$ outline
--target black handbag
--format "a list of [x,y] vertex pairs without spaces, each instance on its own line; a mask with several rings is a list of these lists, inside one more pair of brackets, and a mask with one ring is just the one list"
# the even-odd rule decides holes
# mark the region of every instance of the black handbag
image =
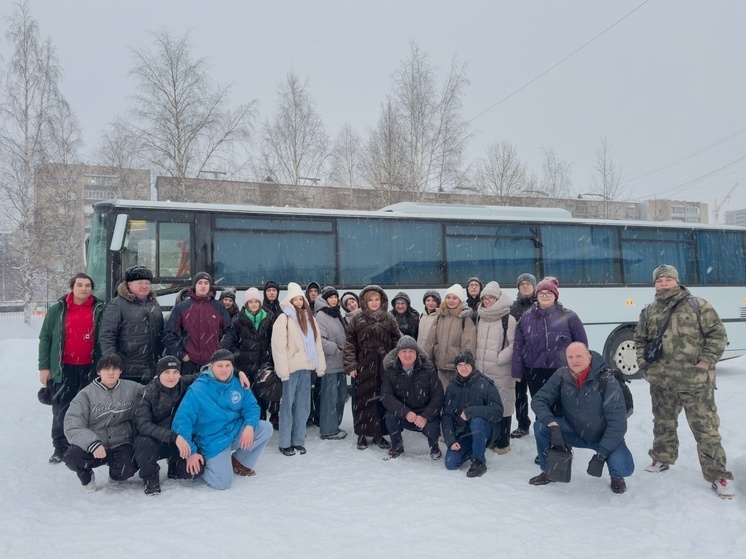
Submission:
[[552,481],[566,483],[570,482],[571,478],[573,451],[568,447],[550,447],[546,452],[546,477]]

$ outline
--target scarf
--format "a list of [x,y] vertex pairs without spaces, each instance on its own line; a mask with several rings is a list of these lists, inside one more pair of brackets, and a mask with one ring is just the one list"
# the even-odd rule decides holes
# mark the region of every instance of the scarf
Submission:
[[257,331],[259,330],[259,326],[266,317],[267,313],[265,309],[260,307],[260,309],[255,315],[251,314],[248,310],[244,308],[244,312],[246,316],[254,326]]
[[[309,319],[307,322],[307,334],[304,334],[299,325],[299,330],[303,341],[306,357],[308,361],[312,363],[315,370],[318,366],[318,358],[313,331],[310,321]],[[283,313],[298,324],[298,317],[295,308],[287,307],[283,307]]]

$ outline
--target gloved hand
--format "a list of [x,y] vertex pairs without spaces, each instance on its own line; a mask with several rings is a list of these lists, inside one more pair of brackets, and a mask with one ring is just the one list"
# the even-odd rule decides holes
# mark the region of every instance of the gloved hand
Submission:
[[606,458],[597,453],[592,458],[589,463],[587,470],[588,474],[595,477],[601,477],[602,475],[605,462]]
[[550,448],[552,447],[565,448],[566,446],[562,433],[561,427],[559,425],[555,425],[550,427],[551,433]]

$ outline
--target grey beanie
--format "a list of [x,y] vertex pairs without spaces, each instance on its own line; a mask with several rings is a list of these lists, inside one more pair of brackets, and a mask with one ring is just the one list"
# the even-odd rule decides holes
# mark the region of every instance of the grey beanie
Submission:
[[218,361],[227,360],[234,364],[234,357],[231,351],[224,349],[217,349],[212,355],[210,359],[210,364],[214,363]]
[[428,297],[432,297],[436,302],[437,300],[437,304],[440,305],[442,301],[441,296],[438,291],[434,290],[429,290],[424,293],[423,298],[423,304],[425,303]]
[[501,289],[498,283],[494,281],[490,281],[483,289],[480,296],[483,298],[486,296],[490,296],[496,299],[499,299],[501,295]]
[[524,281],[528,281],[533,285],[534,289],[536,289],[537,281],[535,276],[529,273],[524,273],[520,275],[519,274],[516,284],[516,286],[520,285],[520,283]]
[[667,277],[673,279],[677,282],[679,282],[679,275],[677,269],[673,266],[664,264],[657,267],[653,272],[653,282],[657,281],[660,277]]
[[403,335],[399,340],[396,347],[397,355],[400,350],[411,349],[418,353],[419,347],[416,341],[413,337],[407,335]]

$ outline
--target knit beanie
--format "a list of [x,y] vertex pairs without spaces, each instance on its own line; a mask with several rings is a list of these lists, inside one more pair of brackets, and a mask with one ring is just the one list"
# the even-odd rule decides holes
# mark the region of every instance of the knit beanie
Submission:
[[142,280],[153,281],[153,275],[151,270],[144,266],[132,266],[125,271],[125,281],[128,282]]
[[465,300],[464,295],[464,288],[459,284],[453,284],[446,292],[446,296],[451,295],[455,295],[462,302]]
[[243,300],[244,301],[244,305],[250,301],[255,300],[261,302],[261,295],[258,289],[254,287],[251,287],[245,292]]
[[280,290],[279,285],[275,281],[269,280],[264,284],[263,289],[264,293],[266,294],[267,289],[272,288],[276,289],[279,293]]
[[473,355],[470,350],[465,348],[459,351],[454,360],[454,366],[458,366],[459,363],[463,363],[465,362],[469,364],[474,368],[475,366],[475,360]]
[[417,352],[419,348],[416,341],[413,337],[407,335],[403,335],[399,340],[396,346],[397,355],[400,350],[410,349]]
[[490,296],[496,298],[494,299],[499,299],[501,295],[501,289],[498,283],[494,281],[490,281],[482,290],[480,297],[483,298],[486,296]]
[[341,301],[341,305],[343,309],[347,310],[347,302],[351,299],[353,299],[358,302],[358,306],[359,304],[359,299],[357,295],[355,293],[351,292],[345,292],[342,296]]
[[212,277],[206,272],[199,272],[193,276],[192,281],[192,289],[195,289],[198,281],[203,279],[208,281],[212,288],[213,282]]
[[519,275],[517,280],[516,282],[516,286],[517,286],[521,285],[519,284],[525,281],[529,281],[536,290],[537,281],[534,275],[533,275],[529,273],[524,273],[520,275]]
[[210,364],[220,361],[227,360],[234,364],[234,357],[232,352],[226,349],[217,349],[212,355],[210,359]]
[[658,279],[662,277],[667,277],[673,279],[677,282],[679,282],[679,275],[677,270],[674,266],[665,264],[657,267],[653,272],[653,279],[654,283]]
[[332,286],[325,286],[321,291],[321,297],[326,301],[328,301],[328,297],[335,296],[339,297],[339,294],[337,290]]
[[229,298],[234,300],[235,302],[236,298],[236,289],[233,287],[224,287],[218,299],[222,301],[225,298]]
[[559,283],[556,277],[547,276],[543,279],[539,283],[536,287],[536,292],[537,294],[542,291],[549,291],[553,293],[556,299],[559,299],[559,293],[558,289]]
[[300,285],[294,282],[290,282],[288,285],[287,293],[284,300],[288,303],[293,299],[299,296],[306,297]]
[[480,291],[484,286],[484,285],[481,280],[478,277],[474,276],[468,279],[466,283],[466,287],[468,288],[469,284],[473,282],[475,282],[479,284],[480,288]]
[[432,297],[437,303],[437,305],[440,305],[442,301],[440,294],[435,290],[429,290],[424,293],[423,298],[423,304],[425,303],[428,297]]
[[156,365],[156,376],[158,376],[165,371],[171,369],[175,369],[181,373],[181,363],[179,359],[175,357],[170,355],[166,355],[159,360]]

